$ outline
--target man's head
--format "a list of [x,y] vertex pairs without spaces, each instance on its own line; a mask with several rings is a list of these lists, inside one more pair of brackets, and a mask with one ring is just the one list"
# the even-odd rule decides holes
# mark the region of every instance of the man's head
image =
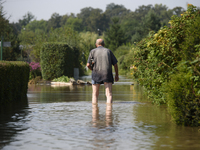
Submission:
[[96,47],[103,46],[105,45],[104,40],[102,39],[97,39],[96,42]]

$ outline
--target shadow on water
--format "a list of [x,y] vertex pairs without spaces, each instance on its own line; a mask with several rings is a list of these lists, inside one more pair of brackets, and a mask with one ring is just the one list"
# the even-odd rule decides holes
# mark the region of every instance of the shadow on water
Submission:
[[0,106],[1,107],[0,112],[0,149],[2,148],[6,145],[10,143],[11,140],[12,142],[12,138],[20,132],[27,129],[24,125],[25,121],[22,120],[29,114],[28,108],[27,97],[24,98],[24,99],[17,103],[12,104],[8,104],[4,106]]

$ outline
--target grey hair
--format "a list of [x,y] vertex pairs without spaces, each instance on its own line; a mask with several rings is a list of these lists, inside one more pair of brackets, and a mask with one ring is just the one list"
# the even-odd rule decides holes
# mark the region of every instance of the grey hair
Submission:
[[96,41],[96,45],[102,45],[103,46],[105,44],[103,39],[97,39]]

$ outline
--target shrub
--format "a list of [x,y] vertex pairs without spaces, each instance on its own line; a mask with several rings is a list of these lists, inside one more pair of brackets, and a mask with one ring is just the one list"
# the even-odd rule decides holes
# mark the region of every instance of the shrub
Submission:
[[41,59],[41,65],[42,75],[43,79],[47,80],[51,80],[55,78],[57,78],[63,76],[63,75],[72,77],[74,72],[74,68],[80,68],[79,55],[79,51],[68,46],[67,44],[63,43],[45,43],[42,48],[41,51],[40,57]]
[[185,64],[181,64],[179,65],[176,73],[170,76],[171,80],[164,86],[165,91],[166,91],[165,95],[166,95],[170,113],[171,113],[175,121],[178,125],[193,126],[199,126],[200,124],[200,89],[199,87],[200,83],[199,74],[194,72],[194,67],[198,65],[198,69],[200,69],[199,64],[200,66],[200,62],[196,62],[195,65],[190,62],[186,62]]
[[0,104],[1,108],[0,109],[5,109],[8,105],[12,107],[13,107],[16,105],[23,103],[27,103],[27,93],[29,77],[29,73],[30,69],[29,68],[29,64],[24,62],[14,62],[4,61],[0,61],[0,85]]
[[36,76],[41,76],[41,68],[39,63],[32,62],[29,64],[30,68],[30,74],[29,79],[32,79],[38,77]]

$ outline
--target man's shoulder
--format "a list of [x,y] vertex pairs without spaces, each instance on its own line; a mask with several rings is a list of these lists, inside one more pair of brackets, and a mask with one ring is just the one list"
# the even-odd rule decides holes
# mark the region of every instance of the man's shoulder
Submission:
[[103,47],[98,47],[93,49],[89,52],[92,52],[100,50],[104,50],[111,51],[110,49]]
[[102,46],[102,47],[95,48],[98,50],[102,50],[111,52],[111,50],[107,48]]

